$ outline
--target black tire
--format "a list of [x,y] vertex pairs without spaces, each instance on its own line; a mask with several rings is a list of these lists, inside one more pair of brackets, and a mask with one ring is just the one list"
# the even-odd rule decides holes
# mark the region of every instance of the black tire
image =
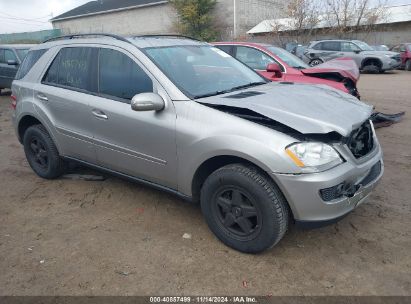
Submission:
[[409,58],[406,62],[405,66],[405,70],[407,71],[411,71],[411,61]]
[[364,63],[362,69],[363,72],[372,73],[380,73],[382,72],[381,65],[378,61],[374,60],[369,60]]
[[53,179],[57,178],[63,174],[65,170],[65,162],[60,156],[54,143],[46,129],[41,125],[35,125],[28,128],[24,134],[23,141],[25,154],[29,164],[35,173],[41,177],[47,179]]
[[324,61],[318,58],[316,59],[314,59],[310,61],[309,65],[312,67],[316,66],[320,64],[324,63]]
[[254,167],[237,164],[231,164],[217,170],[208,177],[201,190],[201,208],[209,227],[220,240],[229,247],[245,253],[259,253],[274,246],[282,239],[288,228],[289,212],[288,205],[284,196],[276,184]]

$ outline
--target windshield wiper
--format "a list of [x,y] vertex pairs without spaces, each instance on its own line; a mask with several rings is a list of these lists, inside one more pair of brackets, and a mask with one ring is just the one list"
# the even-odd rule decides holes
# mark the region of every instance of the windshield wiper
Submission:
[[254,82],[239,86],[237,86],[227,90],[222,90],[204,94],[200,95],[195,95],[194,98],[195,99],[203,98],[220,95],[232,92],[238,90],[256,86],[265,84],[268,82],[264,82],[262,81],[260,82]]
[[262,85],[268,83],[266,82],[260,81],[262,82],[254,82],[244,85],[234,87],[229,90],[229,92],[232,92],[238,90],[252,87]]
[[196,99],[203,98],[214,96],[225,94],[231,92],[228,90],[225,90],[221,91],[217,91],[209,93],[198,95],[193,96],[195,100]]

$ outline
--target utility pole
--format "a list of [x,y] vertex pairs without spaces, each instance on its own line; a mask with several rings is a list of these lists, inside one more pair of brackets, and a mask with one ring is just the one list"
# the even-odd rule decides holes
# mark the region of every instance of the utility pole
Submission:
[[236,39],[237,37],[237,24],[236,7],[236,0],[233,0],[233,38]]

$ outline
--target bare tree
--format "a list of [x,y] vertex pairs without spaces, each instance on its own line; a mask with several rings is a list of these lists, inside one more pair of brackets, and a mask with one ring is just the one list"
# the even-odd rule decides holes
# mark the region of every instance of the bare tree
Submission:
[[321,13],[323,9],[323,1],[319,0],[289,0],[286,9],[286,18],[274,20],[271,23],[272,33],[281,44],[292,41],[296,41],[305,42],[309,41],[313,31],[317,28],[321,20]]
[[272,30],[271,35],[282,44],[285,42],[296,41],[303,43],[307,42],[313,39],[316,34],[320,35],[325,34],[329,36],[343,38],[352,38],[355,34],[360,32],[365,36],[375,30],[375,26],[383,21],[387,17],[385,7],[388,0],[357,0],[289,0],[287,8],[286,18],[271,21],[271,26]]
[[380,0],[376,3],[370,0],[327,0],[325,4],[324,17],[330,32],[338,37],[343,37],[347,38],[360,30],[368,32],[372,31],[377,23],[386,17],[384,7],[388,0]]

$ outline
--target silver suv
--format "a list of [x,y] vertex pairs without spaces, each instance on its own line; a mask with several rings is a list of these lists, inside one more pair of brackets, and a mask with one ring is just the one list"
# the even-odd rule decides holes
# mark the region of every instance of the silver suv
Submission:
[[382,151],[369,118],[373,108],[359,101],[354,97],[326,86],[268,82],[254,71],[222,51],[208,44],[181,37],[151,36],[124,38],[116,36],[91,36],[81,35],[55,40],[36,46],[27,56],[12,87],[15,129],[31,167],[41,178],[54,179],[64,173],[67,161],[74,161],[164,190],[201,204],[202,211],[210,228],[222,242],[240,251],[254,253],[262,251],[278,243],[292,221],[309,228],[337,221],[365,201],[383,173]]
[[352,58],[357,64],[360,70],[371,72],[383,72],[389,70],[397,69],[401,64],[400,54],[398,53],[387,51],[376,51],[365,42],[356,40],[323,40],[311,42],[311,43],[304,53],[303,60],[310,65],[314,66],[333,59],[344,57]]

